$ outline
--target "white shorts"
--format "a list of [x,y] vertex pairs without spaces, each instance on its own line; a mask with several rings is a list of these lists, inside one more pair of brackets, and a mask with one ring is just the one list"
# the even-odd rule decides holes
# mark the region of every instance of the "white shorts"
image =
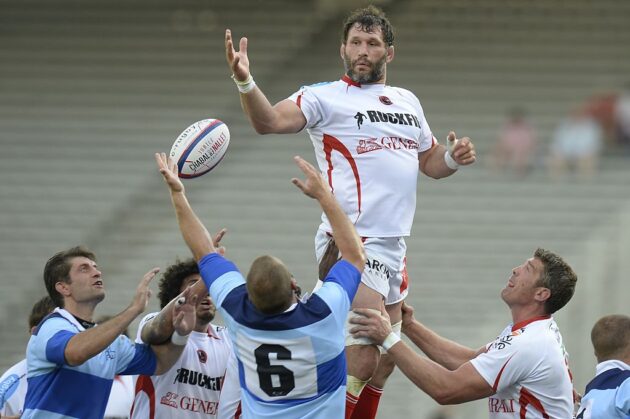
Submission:
[[[386,305],[394,304],[405,299],[408,293],[409,282],[406,267],[406,244],[403,237],[393,237],[391,238],[362,238],[367,258],[361,281],[367,287],[376,291],[384,297]],[[321,259],[331,238],[330,234],[319,228],[315,238],[315,250],[318,263]]]

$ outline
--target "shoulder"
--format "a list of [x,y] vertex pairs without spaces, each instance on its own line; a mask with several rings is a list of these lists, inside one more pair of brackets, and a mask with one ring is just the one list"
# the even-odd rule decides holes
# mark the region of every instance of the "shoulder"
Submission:
[[386,90],[389,94],[394,95],[411,100],[420,104],[420,102],[418,98],[414,93],[409,90],[399,87],[390,86],[386,86]]
[[50,333],[61,330],[66,330],[76,332],[80,332],[77,326],[58,312],[53,312],[44,318],[39,324],[32,334],[32,336],[36,338],[41,336],[48,337]]

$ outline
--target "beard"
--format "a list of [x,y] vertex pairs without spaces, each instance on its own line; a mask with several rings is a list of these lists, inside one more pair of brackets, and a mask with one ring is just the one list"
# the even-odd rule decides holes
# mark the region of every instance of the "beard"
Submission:
[[348,55],[344,54],[344,64],[347,76],[356,83],[368,84],[377,82],[383,78],[386,63],[387,53],[386,53],[379,60],[373,63],[369,63],[370,71],[367,73],[358,74],[354,72],[354,68],[359,60],[352,61]]

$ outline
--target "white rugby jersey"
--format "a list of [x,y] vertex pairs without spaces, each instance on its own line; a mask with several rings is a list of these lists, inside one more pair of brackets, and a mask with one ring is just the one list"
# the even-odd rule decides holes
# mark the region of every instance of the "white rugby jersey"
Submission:
[[0,415],[5,416],[16,416],[22,413],[25,398],[27,390],[27,369],[26,358],[11,367],[0,377]]
[[342,419],[345,413],[346,375],[344,325],[346,316],[360,282],[360,272],[351,264],[344,260],[339,261],[332,267],[321,288],[305,301],[298,302],[283,313],[272,315],[264,315],[255,308],[248,297],[244,278],[238,271],[235,265],[215,252],[203,257],[199,262],[200,273],[227,325],[237,356],[242,399],[243,418],[302,419],[317,418]]
[[541,316],[506,327],[493,343],[487,344],[487,351],[471,360],[472,365],[496,392],[488,401],[489,415],[491,419],[569,419],[573,417],[573,388],[567,362],[567,356],[562,343],[562,338],[555,322],[550,316]]
[[[314,146],[317,162],[321,171],[327,179],[338,201],[355,226],[359,235],[366,237],[400,237],[409,235],[415,211],[417,179],[419,172],[418,153],[428,150],[436,143],[425,117],[419,101],[416,96],[407,90],[380,84],[359,84],[344,76],[341,80],[303,87],[289,98],[300,107],[307,121],[306,127]],[[326,216],[322,214],[322,227],[330,232],[331,228]]]
[[[192,331],[181,356],[169,371],[159,376],[138,376],[135,387],[135,398],[131,412],[131,419],[192,418],[218,418],[219,403],[230,404],[234,403],[234,411],[240,397],[238,386],[229,394],[222,394],[223,385],[229,359],[232,354],[232,346],[226,328],[210,324],[206,333]],[[136,342],[142,343],[141,332],[144,325],[159,313],[155,312],[144,317],[139,326]],[[223,418],[233,417],[226,414]]]

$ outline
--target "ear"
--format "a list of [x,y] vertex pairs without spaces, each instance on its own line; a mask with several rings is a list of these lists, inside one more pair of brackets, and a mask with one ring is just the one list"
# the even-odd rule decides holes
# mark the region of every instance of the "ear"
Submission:
[[296,279],[293,277],[291,277],[291,289],[295,291],[296,290],[298,289],[298,285]]
[[544,303],[545,301],[549,299],[551,295],[551,291],[547,288],[543,287],[539,287],[536,292],[535,295],[535,300],[538,302]]
[[345,58],[345,45],[342,43],[340,46],[340,56],[343,61]]
[[55,288],[57,292],[59,292],[62,296],[66,297],[71,295],[71,292],[69,287],[67,283],[60,281],[55,284]]
[[389,62],[393,61],[395,54],[394,46],[390,46],[388,47],[387,48],[387,54],[386,63],[391,63]]

